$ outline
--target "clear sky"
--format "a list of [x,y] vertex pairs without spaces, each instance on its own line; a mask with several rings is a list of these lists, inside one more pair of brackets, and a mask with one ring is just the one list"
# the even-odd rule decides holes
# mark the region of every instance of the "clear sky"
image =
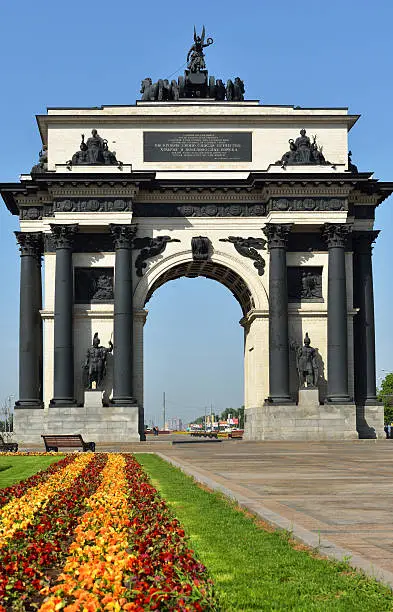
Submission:
[[[247,99],[260,99],[263,103],[305,106],[349,106],[350,112],[363,115],[350,133],[349,139],[354,161],[361,171],[373,171],[380,180],[393,180],[393,124],[391,113],[393,90],[391,41],[393,20],[393,4],[385,0],[330,1],[324,3],[307,0],[273,2],[221,0],[186,3],[182,0],[140,2],[89,0],[60,2],[54,1],[0,0],[0,59],[2,86],[0,122],[0,181],[15,181],[35,163],[41,145],[34,114],[43,114],[48,106],[99,106],[103,104],[133,104],[139,93],[141,79],[149,75],[154,80],[181,73],[192,38],[194,22],[199,29],[205,22],[207,35],[214,37],[214,45],[207,50],[206,59],[209,72],[224,81],[239,75],[245,82]],[[212,402],[216,412],[242,403],[243,387],[242,359],[243,339],[240,307],[227,289],[218,283],[204,279],[183,279],[163,285],[148,303],[149,314],[145,329],[145,385],[147,418],[159,418],[163,390],[167,393],[168,415],[188,419],[204,412],[204,407]],[[0,240],[2,280],[0,318],[2,349],[0,359],[0,402],[10,394],[17,395],[17,375],[19,258],[13,234],[18,222],[0,205]],[[392,202],[390,198],[377,210],[376,227],[383,230],[374,248],[374,265],[378,376],[393,369],[391,353],[392,331],[391,315],[392,287],[390,270],[393,239]]]

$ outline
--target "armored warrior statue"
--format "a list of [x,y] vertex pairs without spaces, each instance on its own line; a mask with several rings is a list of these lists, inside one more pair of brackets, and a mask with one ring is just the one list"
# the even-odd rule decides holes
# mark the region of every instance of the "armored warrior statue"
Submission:
[[193,73],[201,71],[206,69],[206,65],[205,65],[203,49],[209,46],[214,42],[212,38],[207,38],[206,43],[204,42],[205,38],[205,26],[203,26],[201,36],[197,36],[195,26],[194,27],[194,43],[188,52],[187,57],[188,69]]
[[109,341],[109,349],[100,345],[100,340],[97,333],[94,333],[93,344],[87,351],[86,358],[84,365],[85,383],[85,388],[90,389],[92,388],[92,383],[95,382],[98,389],[100,388],[104,379],[106,372],[106,362],[108,353],[111,353],[113,349],[113,345],[111,341]]
[[316,360],[316,349],[310,346],[310,339],[307,332],[304,339],[304,346],[298,348],[296,353],[298,374],[299,376],[299,384],[300,388],[313,388],[317,387],[319,372]]

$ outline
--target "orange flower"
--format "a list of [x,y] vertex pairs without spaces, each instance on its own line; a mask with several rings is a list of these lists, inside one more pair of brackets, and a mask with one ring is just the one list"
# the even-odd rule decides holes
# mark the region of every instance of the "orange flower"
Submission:
[[[40,608],[40,612],[54,610],[52,602],[63,602],[64,612],[94,612],[98,610],[111,610],[115,612],[122,610],[126,601],[123,596],[126,590],[122,583],[129,556],[126,550],[128,546],[129,513],[127,494],[128,486],[124,469],[126,460],[121,455],[111,454],[103,471],[101,485],[87,503],[88,510],[81,518],[75,532],[75,538],[69,549],[69,555],[56,585],[49,590],[54,594],[46,600]],[[70,598],[74,599],[73,603],[66,605]]]

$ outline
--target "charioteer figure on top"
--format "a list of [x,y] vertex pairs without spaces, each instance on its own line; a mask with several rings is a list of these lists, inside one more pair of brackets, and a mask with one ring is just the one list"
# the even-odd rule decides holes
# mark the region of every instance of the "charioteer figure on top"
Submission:
[[187,57],[188,68],[190,72],[195,73],[206,69],[203,49],[214,43],[213,38],[209,37],[207,38],[206,43],[204,42],[205,38],[205,26],[203,26],[201,36],[197,36],[195,26],[194,27],[194,43],[188,52]]

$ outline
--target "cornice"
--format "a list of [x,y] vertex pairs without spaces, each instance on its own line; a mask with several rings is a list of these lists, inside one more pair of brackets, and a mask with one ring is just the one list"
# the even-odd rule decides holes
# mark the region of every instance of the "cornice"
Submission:
[[155,172],[136,172],[123,177],[108,175],[80,175],[73,177],[56,173],[46,173],[33,178],[22,178],[21,183],[0,183],[0,192],[7,207],[13,215],[19,215],[20,209],[32,207],[40,208],[50,206],[53,200],[60,198],[109,198],[130,199],[136,203],[179,203],[188,204],[207,203],[265,204],[272,198],[300,198],[315,197],[348,198],[349,204],[360,205],[377,206],[393,192],[393,182],[379,182],[371,177],[370,173],[330,175],[319,176],[307,173],[287,176],[276,176],[261,172],[251,172],[246,179],[220,179],[219,174],[213,179],[204,179],[202,174],[200,180],[174,179],[155,179]]

